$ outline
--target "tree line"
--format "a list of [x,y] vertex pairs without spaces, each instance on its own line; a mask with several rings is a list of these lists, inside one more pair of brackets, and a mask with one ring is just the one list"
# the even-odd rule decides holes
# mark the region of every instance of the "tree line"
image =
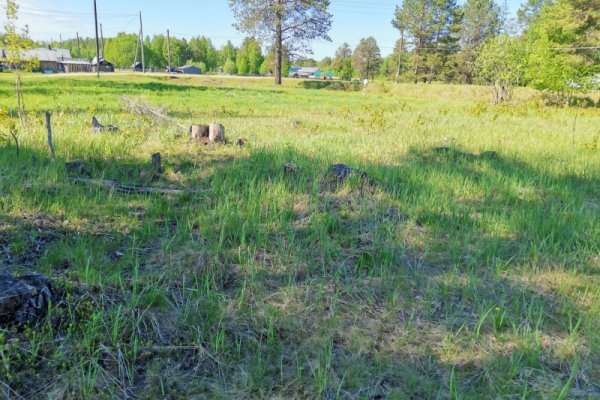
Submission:
[[[384,58],[374,37],[365,37],[353,46],[345,42],[330,56],[318,61],[299,57],[307,51],[309,42],[319,38],[327,40],[332,20],[329,0],[275,0],[263,3],[252,0],[228,0],[237,22],[235,28],[249,35],[240,46],[229,43],[217,50],[208,37],[200,36],[189,39],[170,37],[171,65],[176,66],[187,64],[196,65],[206,72],[219,71],[229,74],[249,75],[274,74],[278,84],[291,65],[317,66],[343,79],[379,77],[401,81],[430,83],[436,81],[471,84],[488,83],[494,90],[494,97],[497,102],[508,101],[515,85],[527,85],[555,93],[558,99],[569,101],[571,92],[600,86],[600,0],[528,0],[519,10],[516,19],[509,19],[507,10],[492,0],[467,0],[460,6],[456,0],[402,0],[391,17],[391,22],[398,32],[398,39],[392,53]],[[104,45],[104,56],[118,67],[130,67],[136,58],[141,59],[137,34],[120,33],[116,37],[107,39]],[[143,40],[146,67],[163,69],[167,66],[168,50],[166,35],[156,35]],[[95,43],[93,39],[65,40],[60,46],[70,49],[73,56],[90,59],[95,56]]]

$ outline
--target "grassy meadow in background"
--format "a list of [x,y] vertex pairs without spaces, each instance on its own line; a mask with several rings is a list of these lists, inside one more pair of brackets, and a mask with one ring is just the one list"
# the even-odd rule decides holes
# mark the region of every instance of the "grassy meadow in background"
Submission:
[[[16,274],[38,272],[53,278],[59,299],[46,318],[33,327],[2,326],[0,330],[0,393],[9,398],[283,399],[600,399],[600,108],[548,107],[537,92],[518,89],[513,105],[492,107],[490,90],[485,87],[372,83],[366,97],[361,92],[307,89],[294,79],[275,89],[267,79],[114,75],[101,78],[27,75],[22,79],[28,124],[19,128],[20,156],[9,138],[0,143],[0,266]],[[122,110],[121,95],[164,108],[180,124],[222,122],[231,145],[207,146],[189,142],[185,130]],[[68,181],[64,161],[83,160],[82,177],[193,191],[179,196],[124,194]],[[0,135],[8,135],[8,115],[16,106],[13,74],[0,74]],[[337,186],[327,173],[330,164],[342,163],[367,171],[370,183],[355,175]],[[44,112],[52,111],[56,158],[49,160]],[[92,133],[91,116],[121,129],[118,133]],[[166,171],[159,175],[152,173],[149,156],[160,151]],[[299,169],[287,174],[282,165],[292,161]],[[233,144],[240,138],[248,139],[242,148]]]

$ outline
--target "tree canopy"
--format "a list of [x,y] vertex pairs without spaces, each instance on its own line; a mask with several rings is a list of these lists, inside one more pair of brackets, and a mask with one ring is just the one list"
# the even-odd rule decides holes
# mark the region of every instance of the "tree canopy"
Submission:
[[233,12],[237,22],[235,26],[239,30],[258,38],[275,49],[275,84],[281,84],[284,51],[291,53],[303,48],[309,41],[320,38],[330,40],[328,33],[331,27],[332,16],[329,12],[330,0],[272,0],[266,1],[244,0],[229,0],[229,4]]

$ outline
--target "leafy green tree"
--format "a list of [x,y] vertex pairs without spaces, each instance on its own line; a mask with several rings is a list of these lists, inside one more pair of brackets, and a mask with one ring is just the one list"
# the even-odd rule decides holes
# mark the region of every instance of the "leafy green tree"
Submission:
[[337,49],[334,57],[332,61],[332,67],[336,74],[346,80],[351,79],[353,75],[353,71],[351,59],[352,59],[352,50],[348,43],[345,43]]
[[[117,66],[129,68],[134,63],[136,46],[138,41],[138,36],[134,34],[120,33],[114,38],[110,38],[105,41],[105,58]],[[150,56],[147,52],[146,57]]]
[[336,70],[336,72],[341,79],[345,80],[351,80],[354,75],[354,70],[352,60],[351,58],[347,58],[345,59],[344,59],[341,66],[339,70]]
[[230,60],[234,63],[235,63],[237,54],[237,50],[235,46],[230,42],[232,41],[228,41],[226,45],[221,49],[220,54],[220,60],[221,64],[225,64],[228,60]]
[[239,76],[240,75],[255,75],[259,74],[261,66],[264,60],[259,42],[253,38],[246,38],[243,43],[237,54],[237,59],[236,63]]
[[228,59],[225,63],[223,69],[224,74],[233,75],[237,74],[237,67],[235,63],[232,59]]
[[27,51],[35,48],[35,42],[28,37],[29,31],[27,24],[19,33],[17,26],[19,5],[13,0],[6,0],[6,4],[5,8],[6,14],[6,22],[4,27],[7,56],[7,63],[17,69],[21,69],[27,71],[31,71],[39,66],[39,60],[27,56]]
[[151,51],[153,58],[149,64],[151,67],[163,69],[168,65],[168,56],[167,39],[165,35],[154,35],[151,41],[147,46]]
[[400,30],[402,39],[406,38],[412,41],[414,46],[411,63],[415,83],[420,79],[430,81],[440,72],[452,51],[458,51],[457,41],[460,19],[460,12],[455,0],[404,0],[401,6],[397,7],[393,25]]
[[[276,57],[277,57],[275,49],[272,47],[268,49],[268,50],[263,63],[261,66],[260,73],[262,75],[272,74],[276,68]],[[282,74],[287,77],[289,70],[291,63],[289,53],[285,50],[282,57]]]
[[191,59],[191,52],[185,39],[171,38],[171,58],[173,67],[183,66],[187,60]]
[[334,57],[332,61],[332,66],[334,70],[340,70],[342,67],[343,61],[352,57],[352,50],[348,43],[344,43],[337,49]]
[[467,0],[464,4],[461,9],[463,16],[461,25],[460,36],[461,51],[456,57],[456,61],[458,65],[458,73],[462,82],[472,84],[475,77],[475,62],[483,45],[490,40],[499,34],[502,24],[502,9],[492,0]]
[[396,53],[392,53],[387,57],[383,58],[379,71],[379,75],[383,77],[388,77],[395,76],[397,71],[398,59],[399,55]]
[[262,39],[268,44],[275,48],[275,85],[280,85],[282,81],[283,63],[283,57],[285,49],[292,52],[303,49],[309,41],[319,38],[330,40],[328,33],[331,27],[332,16],[329,12],[330,0],[273,0],[267,1],[245,0],[229,0],[229,4],[237,21],[236,28],[241,31]]
[[191,53],[193,60],[203,62],[209,70],[213,70],[218,67],[219,61],[219,56],[217,51],[212,44],[211,40],[203,36],[202,37],[192,38],[189,43],[189,49]]
[[493,94],[494,103],[498,104],[510,101],[512,97],[513,88],[522,76],[524,71],[525,55],[522,42],[516,38],[512,38],[505,34],[503,34],[485,44],[476,62],[476,66],[479,78],[491,87]]
[[521,6],[517,12],[517,19],[519,24],[521,28],[525,29],[531,25],[540,15],[543,8],[547,5],[552,5],[553,0],[527,0],[527,2]]
[[377,44],[376,39],[371,37],[361,39],[353,54],[353,66],[355,71],[358,72],[361,78],[373,78],[378,70],[382,62],[380,49]]
[[74,58],[81,58],[91,60],[96,56],[95,43],[95,38],[80,38],[79,45],[77,39],[73,38],[74,39],[67,39],[63,41],[63,48],[68,49]]
[[324,57],[322,60],[317,63],[317,66],[324,72],[332,70],[332,65],[333,61],[331,57]]
[[532,20],[531,24],[525,32],[524,37],[529,53],[525,77],[529,85],[541,90],[547,90],[554,93],[568,105],[572,94],[575,90],[585,89],[586,84],[590,82],[592,77],[600,72],[599,52],[593,48],[600,43],[600,0],[557,0],[553,3],[543,5],[538,17]]

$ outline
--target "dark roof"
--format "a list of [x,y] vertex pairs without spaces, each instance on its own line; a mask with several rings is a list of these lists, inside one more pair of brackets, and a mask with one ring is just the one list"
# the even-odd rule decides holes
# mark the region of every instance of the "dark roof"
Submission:
[[181,70],[195,68],[199,70],[201,70],[200,68],[192,65],[186,65],[184,66],[178,67],[177,69]]
[[[100,59],[100,63],[104,63],[112,65],[112,63],[104,59],[105,58],[101,56]],[[91,63],[93,65],[97,65],[97,59],[98,58],[94,57]]]

